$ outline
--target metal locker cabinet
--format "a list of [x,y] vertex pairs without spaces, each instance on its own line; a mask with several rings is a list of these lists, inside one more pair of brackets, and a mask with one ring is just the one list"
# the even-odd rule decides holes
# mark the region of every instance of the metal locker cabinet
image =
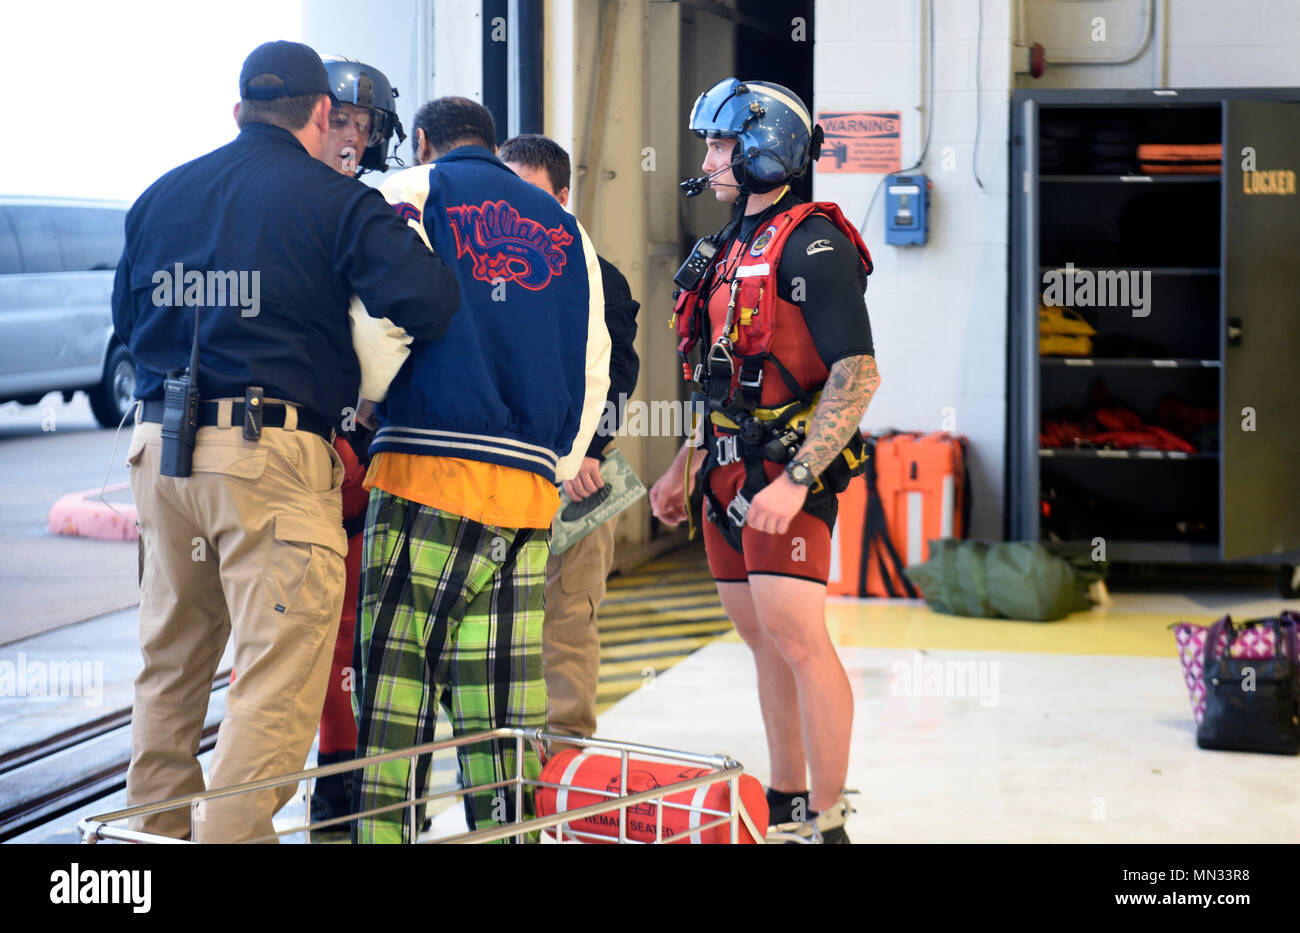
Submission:
[[[1285,580],[1300,561],[1300,225],[1300,195],[1245,192],[1241,149],[1253,146],[1258,172],[1300,171],[1300,88],[1237,88],[1231,89],[1019,90],[1012,93],[1011,112],[1008,394],[1006,495],[1008,536],[1018,540],[1045,537],[1040,492],[1045,475],[1064,472],[1133,496],[1140,485],[1155,495],[1182,496],[1206,509],[1203,536],[1120,535],[1107,537],[1109,559],[1145,562],[1245,561],[1286,565]],[[1166,335],[1185,324],[1200,330],[1195,353],[1171,353],[1177,360],[1060,359],[1040,357],[1037,320],[1043,270],[1071,258],[1061,244],[1099,250],[1096,266],[1113,269],[1152,268],[1156,294],[1165,289],[1160,311]],[[1167,386],[1194,386],[1220,411],[1217,450],[1201,448],[1192,456],[1090,456],[1086,450],[1039,451],[1039,432],[1044,413],[1062,397],[1062,380],[1081,386],[1089,373],[1149,389],[1148,404]],[[1223,173],[1215,178],[1085,177],[1056,166],[1044,174],[1045,123],[1107,119],[1113,115],[1138,127],[1172,126],[1183,120],[1206,129],[1205,137],[1187,141],[1223,143]],[[1164,196],[1167,206],[1195,202],[1196,237],[1184,231],[1177,208],[1166,223],[1152,227],[1154,236],[1190,237],[1187,261],[1141,255],[1148,243],[1116,236],[1107,240],[1105,222],[1094,215],[1144,190]],[[1244,407],[1253,410],[1257,431],[1242,430]],[[1077,207],[1064,221],[1059,215],[1063,204]],[[1084,547],[1087,536],[1075,534],[1069,544]]]
[[[1300,548],[1300,195],[1295,194],[1294,181],[1300,174],[1300,103],[1227,100],[1224,109],[1223,263],[1222,288],[1224,363],[1222,370],[1223,436],[1221,520],[1224,559],[1274,557]],[[1256,172],[1291,172],[1291,176],[1268,176],[1268,182],[1291,182],[1291,193],[1245,193],[1244,150],[1253,150]],[[1244,430],[1249,410],[1254,410],[1255,431]]]

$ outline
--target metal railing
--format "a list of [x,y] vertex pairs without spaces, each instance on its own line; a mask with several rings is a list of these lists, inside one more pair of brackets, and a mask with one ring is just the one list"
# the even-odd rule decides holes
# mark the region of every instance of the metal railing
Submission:
[[[428,841],[442,843],[485,843],[513,837],[521,842],[526,834],[553,829],[557,840],[641,843],[628,837],[628,809],[648,804],[654,808],[656,827],[652,844],[677,843],[727,824],[729,843],[739,843],[742,823],[752,840],[762,843],[766,827],[757,827],[741,800],[739,783],[744,767],[729,756],[697,754],[638,744],[550,733],[541,730],[506,727],[310,769],[277,778],[268,778],[88,817],[76,823],[83,843],[92,844],[104,840],[143,844],[188,844],[187,840],[129,829],[114,823],[188,807],[192,838],[195,818],[208,801],[307,782],[309,797],[313,782],[321,778],[406,758],[411,763],[406,800],[312,823],[309,811],[306,823],[245,841],[251,843],[275,841],[282,836],[304,834],[310,844],[311,832],[406,808],[410,843],[419,842],[420,806],[448,798],[500,789],[514,790],[516,816],[524,813],[524,792],[546,787],[558,792],[566,790],[607,799],[545,816],[531,817]],[[422,795],[416,793],[418,757],[485,741],[515,741],[515,776],[506,780]],[[619,792],[524,777],[524,742],[553,743],[618,753],[620,760]],[[708,772],[642,791],[626,794],[631,756],[707,768]],[[670,795],[725,782],[730,790],[727,809],[665,800]],[[570,824],[612,812],[618,810],[617,837],[573,828]],[[692,814],[689,832],[664,839],[664,809],[687,811]]]

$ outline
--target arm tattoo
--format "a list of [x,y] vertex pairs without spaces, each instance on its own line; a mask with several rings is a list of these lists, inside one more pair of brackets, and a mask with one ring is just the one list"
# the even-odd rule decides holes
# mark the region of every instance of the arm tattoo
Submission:
[[833,364],[807,431],[806,441],[796,455],[795,460],[806,460],[814,475],[820,475],[838,455],[856,431],[872,397],[881,382],[874,357],[869,354],[844,358]]

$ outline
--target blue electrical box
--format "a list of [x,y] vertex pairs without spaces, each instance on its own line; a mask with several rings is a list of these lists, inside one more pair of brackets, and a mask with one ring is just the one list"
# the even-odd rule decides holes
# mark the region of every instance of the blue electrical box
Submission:
[[929,179],[923,174],[906,175],[892,174],[885,177],[886,194],[885,205],[885,243],[891,245],[924,245],[928,237]]

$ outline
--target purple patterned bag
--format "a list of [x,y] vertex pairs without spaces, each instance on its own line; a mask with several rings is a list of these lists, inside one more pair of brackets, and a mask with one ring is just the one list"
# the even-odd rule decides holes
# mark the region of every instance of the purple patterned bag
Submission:
[[[1263,660],[1290,654],[1285,639],[1281,639],[1274,619],[1254,620],[1237,625],[1226,615],[1208,627],[1191,623],[1178,623],[1173,626],[1178,651],[1197,726],[1201,724],[1205,710],[1206,694],[1204,679],[1205,646],[1208,639],[1214,639],[1215,655],[1220,656],[1226,653],[1229,658]],[[1281,613],[1281,620],[1290,620],[1293,625],[1300,624],[1300,614],[1288,610]]]

